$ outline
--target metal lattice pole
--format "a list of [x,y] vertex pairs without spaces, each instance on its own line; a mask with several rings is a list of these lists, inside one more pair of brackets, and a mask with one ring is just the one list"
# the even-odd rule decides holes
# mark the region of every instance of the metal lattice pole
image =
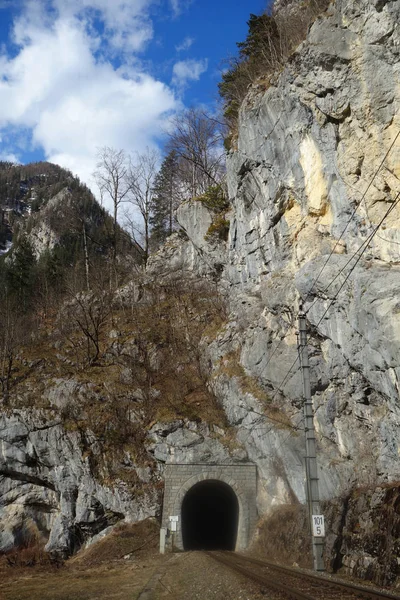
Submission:
[[[316,442],[314,426],[314,412],[311,394],[310,375],[310,371],[307,342],[307,335],[306,318],[300,306],[299,321],[299,343],[298,347],[303,379],[304,408],[306,456],[305,458],[306,464],[307,499],[309,512],[310,529],[312,540],[313,558],[314,570],[319,571],[325,571],[323,556],[324,538],[314,534],[320,532],[324,535],[324,531],[323,518],[321,514],[319,500],[319,489],[316,454]],[[321,522],[323,527],[318,530],[318,516],[322,517]]]

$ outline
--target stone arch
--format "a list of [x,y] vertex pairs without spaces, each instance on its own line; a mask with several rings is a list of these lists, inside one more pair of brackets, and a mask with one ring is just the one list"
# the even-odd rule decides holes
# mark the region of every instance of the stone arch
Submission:
[[247,548],[249,542],[257,520],[256,501],[256,468],[254,464],[224,465],[197,464],[195,465],[171,464],[165,466],[165,487],[162,526],[166,529],[170,527],[169,517],[173,515],[179,519],[174,536],[174,545],[179,549],[183,549],[181,518],[182,503],[188,491],[197,484],[209,480],[221,481],[232,489],[237,499],[239,510],[238,527],[236,541],[236,550],[243,550]]
[[[179,516],[181,521],[182,506],[184,498],[189,490],[198,483],[205,481],[215,480],[220,481],[228,485],[233,491],[237,497],[239,508],[239,516],[237,536],[236,549],[242,546],[243,540],[241,534],[243,530],[243,525],[246,520],[247,514],[243,514],[247,511],[246,501],[243,492],[239,488],[237,482],[221,474],[218,477],[216,473],[211,476],[207,476],[207,474],[199,474],[191,477],[182,485],[176,496],[175,501],[173,506],[174,514]],[[177,545],[179,548],[183,548],[182,527],[179,527],[177,534]]]

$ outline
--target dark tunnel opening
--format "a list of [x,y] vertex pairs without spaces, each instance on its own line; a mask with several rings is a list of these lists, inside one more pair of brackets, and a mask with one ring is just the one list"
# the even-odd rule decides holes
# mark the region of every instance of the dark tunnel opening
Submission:
[[208,480],[195,484],[186,494],[183,501],[181,514],[183,542],[184,550],[226,550],[231,551],[235,550],[238,526],[239,506],[236,495],[230,486],[218,480]]

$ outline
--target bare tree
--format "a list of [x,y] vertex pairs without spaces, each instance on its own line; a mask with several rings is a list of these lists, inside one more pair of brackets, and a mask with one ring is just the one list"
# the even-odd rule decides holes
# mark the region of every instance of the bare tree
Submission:
[[99,290],[86,293],[82,292],[75,294],[71,293],[72,299],[63,307],[59,317],[62,322],[62,329],[65,336],[71,346],[75,349],[78,361],[80,360],[79,351],[83,346],[85,349],[85,357],[82,362],[82,366],[91,365],[96,364],[101,355],[101,346],[105,328],[109,317],[112,311],[112,294]]
[[18,310],[16,306],[13,306],[8,298],[3,297],[0,304],[0,388],[3,395],[3,402],[7,405],[10,390],[13,380],[13,371],[17,354],[20,347],[26,339],[26,333],[28,330],[26,320]]
[[112,201],[113,211],[112,253],[112,264],[115,272],[118,245],[118,237],[119,229],[117,221],[118,217],[118,212],[122,203],[127,201],[127,197],[130,191],[129,170],[129,160],[125,151],[105,146],[99,149],[97,157],[98,159],[94,176],[99,189],[102,200],[106,198]]
[[146,266],[149,254],[150,226],[150,222],[154,184],[160,158],[157,151],[147,148],[145,152],[141,154],[137,153],[135,160],[131,162],[127,179],[129,183],[129,202],[133,210],[126,213],[125,217],[135,242],[141,247],[144,266]]
[[223,133],[219,122],[198,108],[190,108],[175,116],[172,121],[172,128],[167,145],[169,151],[175,151],[180,160],[181,177],[186,183],[191,196],[195,196],[204,193],[208,187],[220,184],[224,173],[224,152],[222,146]]

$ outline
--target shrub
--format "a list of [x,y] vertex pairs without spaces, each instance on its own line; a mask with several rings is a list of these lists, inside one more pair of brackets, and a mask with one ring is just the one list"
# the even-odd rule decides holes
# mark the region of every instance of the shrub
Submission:
[[209,241],[216,238],[227,242],[229,231],[230,221],[226,219],[224,215],[220,214],[222,215],[217,215],[209,227],[205,236],[205,239]]
[[11,567],[33,567],[38,565],[47,566],[54,563],[51,556],[45,551],[43,545],[36,543],[19,549],[15,549],[6,554],[6,558],[7,564]]
[[206,241],[211,241],[214,239],[218,239],[226,241],[228,237],[230,222],[226,218],[226,213],[228,210],[230,205],[222,186],[217,185],[209,187],[204,194],[193,199],[200,202],[201,202],[214,213],[214,216],[211,224],[205,236]]
[[215,186],[211,186],[207,189],[205,193],[200,196],[194,198],[194,200],[202,203],[211,210],[216,213],[221,213],[229,208],[229,202],[223,189],[219,184]]

